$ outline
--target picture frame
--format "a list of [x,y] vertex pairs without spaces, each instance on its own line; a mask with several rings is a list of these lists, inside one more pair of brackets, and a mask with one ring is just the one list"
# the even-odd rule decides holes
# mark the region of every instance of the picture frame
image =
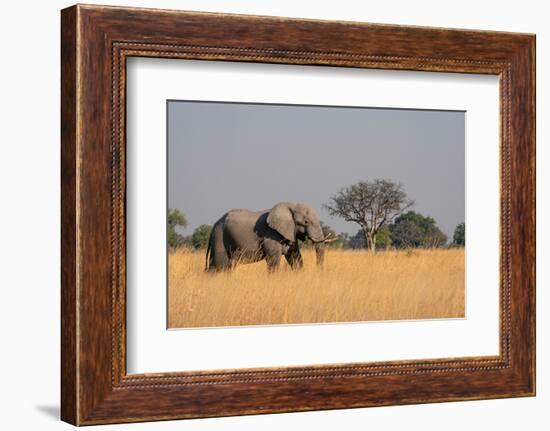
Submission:
[[[83,425],[406,404],[528,396],[535,396],[535,35],[525,34],[325,21],[84,5],[76,5],[61,11],[61,400],[61,419],[75,425]],[[436,359],[280,367],[127,374],[126,269],[126,62],[129,57],[145,57],[394,70],[487,74],[499,76],[500,100],[500,355],[485,357],[468,356]]]

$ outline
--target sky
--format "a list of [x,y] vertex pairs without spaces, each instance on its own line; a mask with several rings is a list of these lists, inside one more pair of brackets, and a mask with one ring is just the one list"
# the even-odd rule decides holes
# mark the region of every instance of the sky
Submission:
[[190,223],[181,233],[190,234],[199,224],[212,224],[231,208],[266,209],[281,201],[303,202],[313,206],[322,220],[338,232],[356,233],[360,226],[331,216],[321,207],[340,189],[361,181],[385,178],[401,183],[408,197],[416,201],[411,210],[433,217],[443,232],[451,237],[456,225],[465,220],[465,111],[451,111],[287,105],[243,104],[218,102],[168,101],[168,161],[168,207],[181,209]]

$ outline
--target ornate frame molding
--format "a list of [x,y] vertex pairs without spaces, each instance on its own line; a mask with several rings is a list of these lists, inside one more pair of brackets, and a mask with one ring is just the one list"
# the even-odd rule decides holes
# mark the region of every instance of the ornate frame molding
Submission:
[[[62,12],[62,364],[62,419],[74,424],[88,424],[411,403],[534,395],[534,240],[534,35],[361,24],[77,5]],[[126,58],[136,56],[213,60],[492,74],[500,76],[501,132],[501,210],[500,355],[495,357],[442,358],[433,360],[342,364],[338,365],[130,375],[126,374],[125,195]],[[318,35],[321,42],[300,43],[311,34]],[[518,221],[517,211],[530,213],[527,223]],[[270,28],[258,37],[255,30],[259,28]],[[214,25],[220,30],[203,30]]]

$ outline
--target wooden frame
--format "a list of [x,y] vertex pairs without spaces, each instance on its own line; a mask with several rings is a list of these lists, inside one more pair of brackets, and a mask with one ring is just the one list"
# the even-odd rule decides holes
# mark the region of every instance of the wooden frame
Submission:
[[[80,5],[62,11],[61,43],[62,47],[62,153],[62,308],[61,419],[76,425],[390,405],[535,395],[535,35],[336,22]],[[413,70],[493,74],[500,76],[501,136],[501,337],[500,356],[301,367],[126,375],[125,358],[125,66],[127,57],[135,56]]]

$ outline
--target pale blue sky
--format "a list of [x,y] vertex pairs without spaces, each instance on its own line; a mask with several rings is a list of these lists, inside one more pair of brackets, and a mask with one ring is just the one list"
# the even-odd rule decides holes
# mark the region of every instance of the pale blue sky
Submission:
[[465,220],[465,112],[445,111],[251,104],[168,101],[168,207],[181,209],[187,216],[190,225],[182,233],[191,233],[200,223],[213,224],[223,213],[232,208],[266,209],[281,201],[298,201],[308,203],[316,209],[322,220],[339,232],[355,233],[359,226],[328,215],[321,207],[339,189],[362,180],[386,178],[401,182],[408,196],[416,201],[413,210],[434,218],[445,233],[451,237],[455,226]]

